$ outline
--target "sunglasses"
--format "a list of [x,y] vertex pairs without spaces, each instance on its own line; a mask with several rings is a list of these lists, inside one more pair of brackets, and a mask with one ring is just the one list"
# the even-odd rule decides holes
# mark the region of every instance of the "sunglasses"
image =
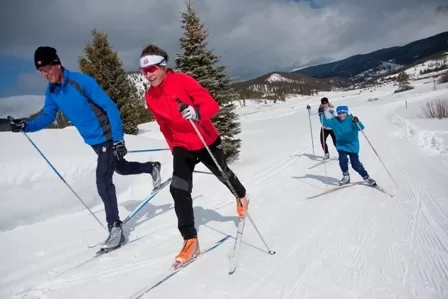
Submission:
[[148,67],[140,68],[141,73],[144,75],[148,74],[149,73],[153,73],[157,71],[160,67],[160,65],[163,61],[161,63],[147,66]]
[[53,65],[51,64],[49,65],[47,65],[43,67],[38,68],[37,71],[40,73],[47,73],[52,69]]

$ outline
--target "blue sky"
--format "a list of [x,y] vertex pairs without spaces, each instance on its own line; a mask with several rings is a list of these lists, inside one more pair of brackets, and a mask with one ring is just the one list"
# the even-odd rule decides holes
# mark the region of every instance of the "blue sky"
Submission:
[[[341,0],[195,0],[195,8],[209,32],[209,45],[222,58],[221,62],[229,67],[229,74],[235,78],[249,78],[268,72],[318,62],[322,63],[391,46],[400,45],[447,30],[448,6],[445,0],[379,0],[373,1]],[[93,27],[108,33],[110,41],[129,71],[137,69],[141,49],[148,43],[155,43],[162,47],[173,57],[179,52],[179,38],[182,33],[179,16],[185,5],[183,0],[135,0],[131,6],[120,0],[75,1],[67,0],[42,0],[36,1],[17,0],[13,1],[0,1],[0,28],[9,28],[0,32],[0,97],[25,94],[42,95],[46,83],[33,68],[33,52],[39,46],[48,45],[56,48],[64,66],[78,71],[77,61],[85,44],[91,39],[90,31]]]

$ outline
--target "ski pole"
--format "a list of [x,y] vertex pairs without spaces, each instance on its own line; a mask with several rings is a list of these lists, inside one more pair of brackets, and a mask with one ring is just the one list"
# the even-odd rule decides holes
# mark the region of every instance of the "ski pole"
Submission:
[[[96,220],[103,228],[107,230],[107,229],[104,225],[98,218],[84,202],[80,197],[71,187],[65,180],[62,176],[51,163],[42,152],[28,135],[27,133],[23,132],[23,134],[46,162],[52,169],[62,181],[71,191],[75,196],[84,206]],[[8,119],[11,123],[13,121],[13,117],[8,117]]]
[[306,105],[308,106],[306,107],[308,111],[309,118],[309,122],[310,128],[311,137],[313,152],[313,156],[315,156],[315,150],[314,145],[313,134],[312,129],[311,118],[310,111],[311,107],[310,105]]
[[129,153],[135,153],[150,152],[165,151],[170,149],[168,148],[159,148],[157,149],[149,149],[135,150],[131,150],[127,152]]
[[214,174],[210,172],[202,171],[194,170],[194,173],[198,173],[205,174],[213,175]]
[[392,180],[395,184],[397,188],[399,187],[397,183],[381,158],[377,152],[367,136],[364,131],[365,130],[362,130],[359,124],[360,123],[356,123],[359,129],[362,133],[365,138],[374,152],[378,158],[381,164],[382,164],[386,171],[388,173]]
[[[235,190],[231,184],[229,179],[219,164],[209,147],[206,143],[202,135],[199,131],[195,123],[191,120],[189,120],[190,123],[194,129],[204,146],[207,150],[210,156],[214,162],[216,166],[225,180],[228,186],[232,193],[235,197],[238,203],[241,207],[243,206]],[[248,211],[246,211],[246,215],[249,219],[267,250],[270,255],[276,254],[274,250],[273,252],[269,247],[258,229],[250,215]],[[176,99],[182,110],[182,105],[187,105],[183,103],[179,100],[179,99]]]
[[[322,124],[321,131],[322,145],[324,152],[324,160],[325,158],[325,147],[326,149],[324,134],[324,129]],[[324,163],[325,179],[325,189],[329,188],[328,187],[327,167],[327,163]],[[320,117],[323,124],[322,118],[322,115]]]

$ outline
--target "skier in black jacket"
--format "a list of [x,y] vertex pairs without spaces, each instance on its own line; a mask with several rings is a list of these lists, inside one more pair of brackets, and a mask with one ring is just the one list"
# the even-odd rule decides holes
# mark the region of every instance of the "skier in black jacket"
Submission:
[[[321,100],[321,104],[318,109],[318,114],[320,121],[322,125],[322,129],[320,131],[320,142],[325,154],[324,159],[324,160],[329,159],[329,154],[328,147],[326,141],[327,137],[330,135],[332,139],[334,146],[336,146],[336,138],[334,133],[332,129],[327,127],[323,126],[323,119],[322,121],[323,114],[325,109],[330,108],[334,108],[334,106],[330,103],[329,102],[328,98],[324,97]],[[334,109],[330,109],[330,113],[334,113]]]

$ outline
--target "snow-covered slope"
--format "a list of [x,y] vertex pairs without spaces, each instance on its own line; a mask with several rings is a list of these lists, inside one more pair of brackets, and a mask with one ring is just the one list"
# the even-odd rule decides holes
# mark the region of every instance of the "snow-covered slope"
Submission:
[[[448,158],[445,148],[433,142],[434,138],[421,138],[418,132],[429,137],[434,131],[443,139],[448,131],[447,120],[437,122],[416,118],[417,106],[431,99],[448,99],[448,84],[438,85],[435,91],[426,79],[412,82],[413,90],[394,94],[395,86],[389,84],[367,93],[359,90],[326,93],[311,97],[297,97],[275,105],[253,102],[238,108],[242,124],[242,150],[240,160],[231,166],[245,185],[252,199],[249,211],[263,237],[276,254],[269,256],[251,223],[246,223],[239,264],[235,274],[228,276],[228,258],[236,233],[235,203],[226,187],[211,175],[195,173],[193,194],[195,215],[201,247],[205,249],[227,235],[231,237],[178,274],[170,278],[141,298],[283,298],[345,299],[350,298],[412,299],[448,298],[447,280],[448,276]],[[170,265],[181,246],[173,204],[169,190],[165,189],[151,201],[125,229],[131,242],[117,251],[92,260],[95,250],[86,247],[104,239],[106,234],[39,156],[23,136],[0,132],[0,214],[0,240],[0,298],[17,299],[128,298],[141,288],[156,281]],[[336,105],[346,105],[366,126],[365,133],[396,182],[397,188],[362,133],[360,158],[369,173],[383,187],[396,196],[390,197],[373,188],[355,186],[312,199],[308,198],[334,186],[342,176],[336,160],[309,170],[320,159],[312,154],[323,155],[319,143],[319,120],[316,114],[321,96],[326,96]],[[96,191],[94,177],[95,157],[93,151],[81,142],[73,128],[58,131],[50,130],[30,135],[71,185],[94,210],[97,216],[104,221],[104,212]],[[121,217],[126,217],[151,190],[149,177],[145,175],[128,177],[115,175]],[[141,136],[127,136],[129,149],[167,147],[155,123],[141,125]],[[150,153],[128,154],[130,160],[159,160],[163,162],[162,175],[168,178],[173,170],[170,151]],[[350,169],[353,182],[362,179]],[[330,142],[330,156],[338,155]],[[310,118],[314,135],[310,139]],[[308,104],[312,106],[310,117],[306,108]],[[376,97],[377,101],[369,102],[367,97]],[[197,170],[207,171],[200,163]]]
[[[404,70],[409,76],[411,80],[418,80],[436,77],[440,75],[448,70],[448,51],[440,57],[436,59],[430,59],[424,62],[414,66],[407,68]],[[380,82],[392,79],[398,76],[398,73],[393,75],[387,76],[381,79]]]
[[393,72],[394,71],[404,66],[397,64],[396,64],[392,62],[382,62],[378,67],[367,70],[353,77],[354,80],[363,80],[363,81],[371,79],[384,74]]
[[277,73],[272,73],[266,80],[266,82],[272,83],[275,82],[295,82],[295,81],[284,77]]

